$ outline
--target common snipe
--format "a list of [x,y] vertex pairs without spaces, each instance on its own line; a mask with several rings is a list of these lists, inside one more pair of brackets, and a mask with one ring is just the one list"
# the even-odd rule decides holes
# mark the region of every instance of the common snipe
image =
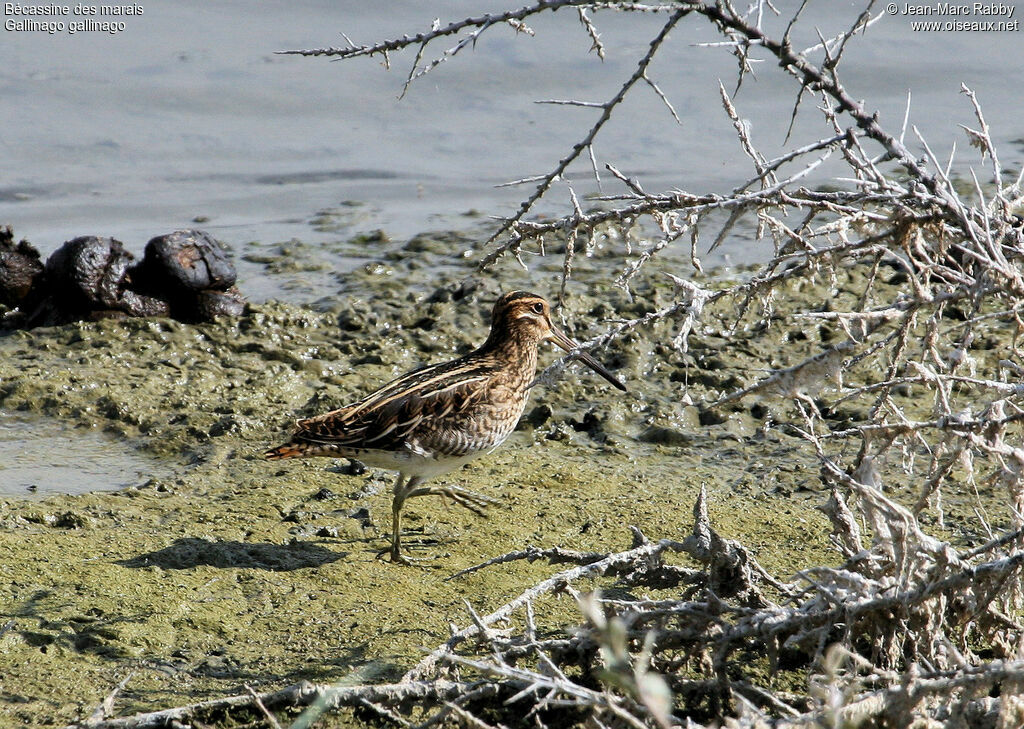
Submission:
[[[400,515],[404,503],[413,496],[442,495],[482,516],[482,509],[494,500],[456,486],[423,486],[427,479],[443,474],[500,445],[514,429],[525,408],[536,371],[539,345],[548,339],[570,353],[579,346],[551,323],[549,302],[535,294],[519,291],[505,294],[494,305],[489,336],[479,348],[458,359],[421,368],[405,374],[353,404],[313,418],[299,420],[289,442],[264,453],[269,460],[317,456],[354,458],[374,467],[398,470],[398,477],[393,488],[393,530],[390,551],[391,561],[409,563],[401,554]],[[619,389],[626,390],[624,385],[585,351],[574,355]]]

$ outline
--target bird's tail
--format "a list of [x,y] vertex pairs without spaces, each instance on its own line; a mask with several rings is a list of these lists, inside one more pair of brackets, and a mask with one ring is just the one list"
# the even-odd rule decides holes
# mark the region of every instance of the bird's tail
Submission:
[[269,460],[277,460],[304,456],[309,449],[309,444],[301,443],[287,443],[268,450],[264,452],[264,457]]

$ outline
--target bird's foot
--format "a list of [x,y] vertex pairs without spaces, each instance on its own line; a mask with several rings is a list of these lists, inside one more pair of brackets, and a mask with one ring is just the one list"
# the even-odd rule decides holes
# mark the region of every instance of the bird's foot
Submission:
[[421,496],[436,495],[447,497],[455,503],[468,509],[480,516],[486,516],[484,509],[489,505],[498,503],[498,500],[457,486],[420,486],[403,495],[403,500]]
[[376,555],[376,559],[380,560],[387,556],[392,563],[408,566],[425,566],[421,563],[432,561],[434,557],[416,558],[403,555],[400,550],[393,547],[388,547],[379,551]]
[[448,487],[435,487],[435,493],[449,498],[457,504],[466,508],[478,515],[482,517],[486,516],[485,508],[492,504],[498,503],[498,500],[487,496],[454,486]]

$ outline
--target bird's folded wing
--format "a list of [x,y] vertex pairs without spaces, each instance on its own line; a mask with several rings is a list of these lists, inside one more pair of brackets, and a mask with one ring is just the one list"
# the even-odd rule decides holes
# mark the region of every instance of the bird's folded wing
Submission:
[[457,360],[414,371],[392,382],[356,403],[316,417],[298,421],[293,440],[379,450],[398,450],[412,434],[432,423],[438,424],[446,419],[467,412],[485,395],[487,382],[493,376],[493,368],[485,364]]

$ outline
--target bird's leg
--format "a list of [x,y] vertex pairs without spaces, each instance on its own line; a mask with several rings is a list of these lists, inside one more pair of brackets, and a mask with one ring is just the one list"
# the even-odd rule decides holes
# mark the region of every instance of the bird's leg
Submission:
[[392,506],[393,520],[392,543],[391,547],[380,551],[377,555],[378,559],[389,553],[392,562],[408,563],[401,555],[400,524],[400,513],[406,497],[404,487],[415,479],[410,478],[407,482],[405,475],[400,472],[393,486],[393,502]]
[[392,505],[393,517],[392,544],[390,552],[390,558],[392,562],[407,563],[401,554],[401,510],[404,500],[399,494],[395,494]]
[[404,493],[404,486],[411,479],[407,480],[403,484],[403,474],[400,472],[393,489],[393,501],[392,505],[393,517],[393,528],[392,539],[391,560],[396,561],[400,560],[400,535],[401,509],[404,503],[405,498]]
[[394,495],[392,507],[393,515],[393,523],[392,546],[389,550],[383,550],[378,556],[390,551],[390,559],[393,562],[408,565],[414,564],[412,558],[406,557],[401,554],[401,510],[405,502],[417,489],[424,479],[418,476],[413,476],[403,483],[401,474],[393,489]]
[[408,565],[414,564],[414,560],[401,554],[401,510],[406,500],[416,497],[430,495],[446,496],[457,504],[466,508],[481,516],[485,516],[484,508],[489,504],[496,503],[495,499],[455,486],[421,486],[425,479],[418,476],[413,476],[406,479],[401,473],[393,488],[394,495],[392,504],[393,520],[392,542],[391,547],[380,551],[376,557],[380,558],[387,554],[392,562]]

